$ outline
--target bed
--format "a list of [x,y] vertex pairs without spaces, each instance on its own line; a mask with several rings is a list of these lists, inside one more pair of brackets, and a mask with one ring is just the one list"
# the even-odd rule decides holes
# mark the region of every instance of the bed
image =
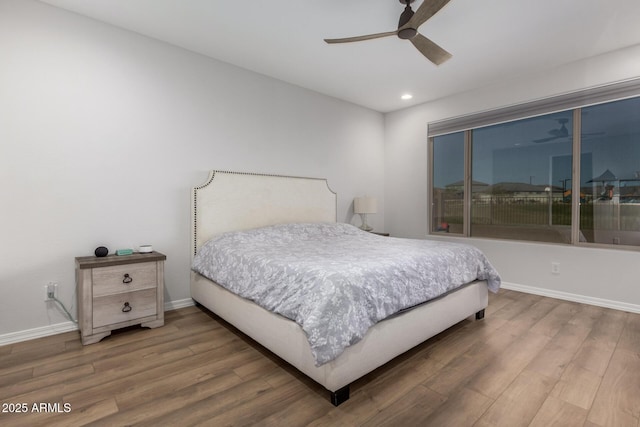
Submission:
[[[282,315],[271,312],[252,301],[235,294],[203,275],[191,270],[191,294],[193,299],[277,355],[328,390],[331,402],[336,406],[349,398],[349,384],[415,346],[470,316],[482,320],[488,301],[488,280],[474,280],[427,302],[393,315],[376,323],[354,344],[347,347],[337,356],[328,361],[319,362],[311,347],[309,337],[299,324]],[[192,241],[191,250],[192,262],[203,247],[214,237],[282,224],[329,224],[337,222],[337,197],[324,179],[294,177],[222,171],[211,171],[205,183],[193,189],[192,200]],[[377,236],[378,240],[390,238]]]

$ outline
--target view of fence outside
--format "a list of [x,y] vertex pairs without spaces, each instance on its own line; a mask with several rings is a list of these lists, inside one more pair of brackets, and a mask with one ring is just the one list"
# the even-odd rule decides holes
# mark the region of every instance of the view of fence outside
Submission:
[[[482,225],[511,226],[571,226],[571,203],[562,199],[545,196],[530,196],[492,195],[473,200],[471,210],[471,224]],[[588,199],[580,203],[580,224],[582,230],[596,229],[611,230],[616,229],[624,231],[637,231],[640,218],[640,204],[630,203],[599,202]],[[446,223],[449,227],[462,226],[463,210],[463,200],[458,197],[448,198],[443,194],[440,200],[435,200],[437,206],[441,202],[441,222]]]

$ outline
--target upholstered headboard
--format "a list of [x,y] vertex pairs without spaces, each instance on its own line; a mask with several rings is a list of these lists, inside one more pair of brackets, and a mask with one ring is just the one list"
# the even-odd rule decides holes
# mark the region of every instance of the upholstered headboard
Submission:
[[329,187],[325,179],[284,176],[212,170],[204,184],[193,189],[192,200],[192,257],[200,246],[213,237],[224,232],[241,230],[283,223],[302,222],[337,222],[337,196]]

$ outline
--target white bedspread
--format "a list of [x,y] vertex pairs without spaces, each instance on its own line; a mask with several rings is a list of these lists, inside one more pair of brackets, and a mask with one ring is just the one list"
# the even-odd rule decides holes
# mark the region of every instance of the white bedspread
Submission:
[[476,279],[488,281],[489,289],[495,293],[500,285],[500,277],[481,251],[470,245],[443,242],[385,237],[365,232],[350,224],[286,224],[239,232],[225,233],[207,242],[194,258],[193,270],[235,293],[298,323],[307,335],[312,352],[318,366],[336,358],[347,347],[359,341],[373,324],[401,310],[420,304]]

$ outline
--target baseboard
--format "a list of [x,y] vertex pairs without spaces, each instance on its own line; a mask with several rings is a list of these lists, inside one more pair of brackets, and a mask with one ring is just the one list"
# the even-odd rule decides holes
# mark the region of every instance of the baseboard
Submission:
[[[0,346],[44,337],[78,330],[77,324],[71,321],[20,331],[0,335]],[[195,305],[194,302],[190,297],[185,299],[167,302],[164,305],[165,312]]]
[[640,305],[633,304],[617,301],[598,298],[547,289],[511,283],[502,282],[501,288],[511,290],[569,301],[591,305],[623,311],[635,313],[640,313]]
[[187,298],[185,299],[167,302],[164,304],[165,310],[166,311],[170,311],[178,309],[187,307],[192,306],[195,304],[193,299],[191,298]]
[[67,332],[78,330],[77,324],[73,322],[69,321],[56,324],[35,328],[23,331],[19,331],[6,334],[0,335],[0,346],[34,339]]

